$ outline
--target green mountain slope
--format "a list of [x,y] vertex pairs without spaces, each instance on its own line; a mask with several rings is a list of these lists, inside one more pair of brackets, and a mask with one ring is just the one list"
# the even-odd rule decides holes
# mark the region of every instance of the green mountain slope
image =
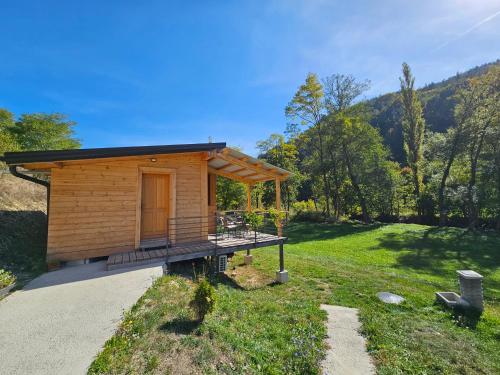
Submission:
[[[431,83],[418,90],[419,96],[422,101],[424,108],[424,116],[426,121],[426,125],[429,130],[437,132],[443,132],[453,124],[453,111],[455,104],[453,97],[458,87],[470,78],[482,75],[493,65],[500,65],[500,60],[479,66],[449,78],[438,83]],[[405,159],[403,147],[401,124],[401,107],[397,93],[389,93],[366,101],[367,106],[371,111],[372,117],[370,121],[372,125],[378,128],[386,143],[390,148],[394,159],[403,163]]]

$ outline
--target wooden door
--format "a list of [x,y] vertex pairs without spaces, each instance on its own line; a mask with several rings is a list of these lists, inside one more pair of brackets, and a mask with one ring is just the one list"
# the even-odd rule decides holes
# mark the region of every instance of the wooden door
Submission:
[[142,174],[142,191],[141,214],[141,239],[164,238],[167,236],[167,224],[169,209],[169,175],[165,174]]

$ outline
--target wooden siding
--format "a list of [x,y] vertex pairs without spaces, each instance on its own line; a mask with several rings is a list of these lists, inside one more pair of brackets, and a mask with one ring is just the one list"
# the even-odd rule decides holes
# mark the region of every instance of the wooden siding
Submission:
[[115,159],[110,160],[100,159],[93,162],[85,161],[66,164],[61,168],[51,168],[51,191],[47,257],[48,261],[58,260],[67,261],[107,255],[135,249],[136,235],[136,219],[138,190],[141,185],[137,183],[140,167],[165,168],[175,170],[176,182],[175,204],[177,217],[201,216],[207,213],[207,198],[201,195],[207,191],[207,162],[205,153],[191,153],[187,154],[155,155],[157,162],[151,162],[150,157],[136,158],[131,160]]

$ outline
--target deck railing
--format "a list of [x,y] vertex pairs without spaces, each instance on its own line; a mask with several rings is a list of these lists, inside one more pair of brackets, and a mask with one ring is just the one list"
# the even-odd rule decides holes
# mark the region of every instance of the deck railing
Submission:
[[205,216],[183,217],[169,218],[167,224],[167,242],[169,246],[173,246],[181,244],[200,242],[208,240],[217,243],[222,240],[229,238],[243,238],[247,240],[253,238],[254,242],[258,241],[262,234],[275,235],[280,235],[280,230],[286,223],[286,218],[278,223],[275,222],[267,211],[252,212],[261,219],[252,220],[245,211],[234,210],[232,211],[218,211],[215,215]]

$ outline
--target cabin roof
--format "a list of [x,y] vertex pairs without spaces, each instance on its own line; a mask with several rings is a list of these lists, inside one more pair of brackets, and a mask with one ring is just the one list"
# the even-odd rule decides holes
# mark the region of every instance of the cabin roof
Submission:
[[8,165],[18,165],[32,163],[55,162],[74,160],[135,156],[163,154],[209,151],[226,148],[226,143],[222,142],[220,143],[206,143],[188,144],[166,145],[123,147],[101,148],[76,149],[66,150],[31,151],[19,152],[5,152],[3,159]]
[[6,152],[2,159],[10,166],[21,166],[27,169],[36,170],[45,170],[50,169],[50,165],[58,163],[62,165],[66,162],[76,162],[82,160],[142,156],[150,155],[150,156],[179,153],[207,152],[208,170],[211,173],[249,184],[271,180],[288,178],[291,172],[245,154],[235,149],[227,147],[225,142],[219,143],[205,143],[149,146],[101,148],[18,152]]

